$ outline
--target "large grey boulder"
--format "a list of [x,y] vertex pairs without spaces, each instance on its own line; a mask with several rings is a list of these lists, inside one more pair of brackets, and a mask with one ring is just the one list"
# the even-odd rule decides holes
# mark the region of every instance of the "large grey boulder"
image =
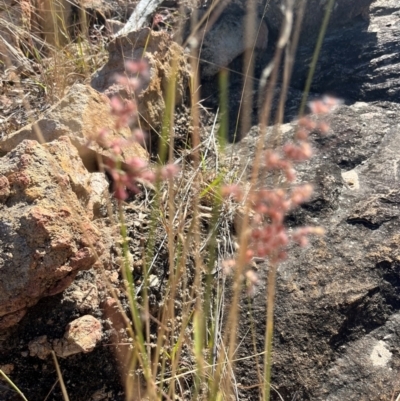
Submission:
[[[398,102],[400,97],[400,2],[393,0],[377,0],[370,6],[370,21],[358,19],[343,27],[330,30],[326,36],[313,79],[312,90],[319,93],[330,92],[342,97],[358,100],[371,101],[379,99]],[[308,73],[310,62],[314,48],[314,42],[303,44],[299,47],[296,58],[296,63],[293,73],[292,86],[302,90]]]
[[[273,386],[285,400],[390,400],[393,394],[399,395],[400,351],[400,333],[398,325],[400,317],[400,191],[399,187],[400,135],[400,104],[384,102],[370,104],[358,102],[350,106],[342,106],[328,118],[333,131],[327,136],[313,135],[312,141],[316,154],[309,162],[299,165],[299,181],[312,182],[316,190],[312,199],[288,217],[287,224],[293,228],[304,225],[321,226],[327,230],[325,237],[313,239],[309,248],[292,247],[289,258],[278,267],[276,318],[274,345]],[[267,264],[259,264],[260,285],[250,307],[247,299],[243,300],[240,323],[238,360],[255,353],[254,342],[259,353],[264,350],[266,276],[268,268]],[[237,377],[241,377],[240,399],[258,399],[257,390],[249,390],[258,384],[258,376],[246,373],[254,372],[255,358],[238,362]],[[251,159],[257,134],[255,130],[244,142],[233,145],[234,152],[244,163]],[[283,135],[290,138],[293,133],[292,124],[282,126]],[[252,333],[250,327],[254,327],[255,338]]]
[[[330,18],[330,28],[335,27],[342,26],[348,23],[358,16],[368,17],[368,9],[370,5],[374,0],[336,0]],[[329,0],[306,0],[306,8],[304,14],[302,25],[302,36],[315,36],[319,31],[324,18]],[[267,24],[270,30],[276,35],[280,32],[283,19],[282,7],[287,3],[286,0],[269,0],[267,8],[266,17]],[[294,0],[294,15],[297,19],[302,2],[299,0]]]

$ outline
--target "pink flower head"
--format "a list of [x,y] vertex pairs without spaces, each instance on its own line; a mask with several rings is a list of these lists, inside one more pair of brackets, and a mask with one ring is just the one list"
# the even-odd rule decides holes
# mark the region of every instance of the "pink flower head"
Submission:
[[111,112],[116,118],[116,128],[120,128],[128,125],[131,121],[136,116],[137,110],[136,104],[133,101],[129,100],[122,101],[118,96],[113,96],[110,101],[111,108]]
[[327,114],[330,110],[329,106],[325,104],[322,100],[317,100],[309,102],[309,106],[312,113],[315,114]]
[[322,100],[330,109],[330,111],[333,111],[334,109],[342,104],[343,104],[343,100],[327,95],[324,95],[322,99]]
[[309,133],[306,129],[302,128],[300,128],[296,131],[295,135],[295,139],[296,139],[300,141],[304,141],[308,140],[309,134]]
[[221,264],[223,269],[223,273],[226,275],[230,275],[232,272],[232,271],[236,266],[236,261],[233,259],[229,259],[227,260],[223,260]]
[[126,71],[131,73],[134,74],[138,74],[142,76],[144,78],[148,78],[149,72],[149,66],[147,61],[143,59],[137,61],[131,60],[130,60],[125,63],[125,67]]
[[343,103],[340,99],[335,98],[331,96],[325,95],[322,99],[309,102],[309,105],[310,109],[313,114],[326,114],[332,111],[338,106]]
[[322,134],[327,134],[329,132],[330,128],[330,126],[325,122],[323,121],[319,123],[317,127],[318,129],[321,133]]
[[179,170],[179,166],[178,166],[175,164],[166,164],[161,170],[161,178],[165,180],[168,180],[173,178],[178,174]]
[[242,198],[243,192],[242,194],[242,189],[239,185],[235,184],[230,184],[232,185],[227,185],[222,187],[221,192],[222,196],[226,198],[232,196],[233,198],[234,199],[238,201]]
[[117,83],[130,91],[137,91],[140,87],[140,82],[138,78],[129,78],[123,75],[116,74],[115,80]]
[[126,191],[127,182],[127,178],[125,173],[122,171],[114,169],[110,170],[110,171],[113,181],[113,183],[114,195],[116,199],[121,200],[121,201],[126,199],[128,195]]
[[259,280],[259,279],[256,273],[252,270],[248,270],[245,274],[247,280],[252,284],[257,284]]
[[138,143],[140,144],[144,144],[145,142],[146,137],[144,132],[143,131],[139,129],[135,129],[132,133],[132,137],[133,141]]
[[165,20],[164,16],[158,13],[156,13],[153,18],[152,27],[157,26]]
[[126,161],[126,163],[129,167],[129,170],[132,172],[136,172],[136,173],[146,168],[147,168],[147,162],[143,159],[138,157],[134,157]]
[[154,172],[150,170],[146,170],[141,173],[141,179],[150,183],[154,183],[156,179],[156,176]]
[[267,150],[265,153],[265,163],[266,167],[272,169],[281,168],[282,161],[278,153],[274,152],[270,150]]
[[299,119],[298,122],[299,127],[301,127],[309,131],[311,131],[316,128],[316,123],[313,121],[308,117],[303,117]]
[[110,150],[116,155],[121,155],[123,151],[123,150],[127,145],[127,141],[122,138],[113,138],[109,144],[109,146]]
[[309,200],[311,196],[313,191],[313,187],[309,184],[305,184],[294,188],[291,193],[291,197],[290,197],[292,204],[292,206],[297,206]]
[[298,146],[291,142],[287,143],[283,146],[283,151],[285,155],[287,158],[296,162],[304,161],[309,159],[312,155],[312,149],[309,143],[305,142],[301,142]]
[[292,168],[288,168],[290,169],[286,169],[285,172],[286,178],[288,182],[294,182],[296,178],[296,171]]
[[254,256],[254,251],[251,249],[247,249],[245,255],[246,263],[249,263],[252,259]]

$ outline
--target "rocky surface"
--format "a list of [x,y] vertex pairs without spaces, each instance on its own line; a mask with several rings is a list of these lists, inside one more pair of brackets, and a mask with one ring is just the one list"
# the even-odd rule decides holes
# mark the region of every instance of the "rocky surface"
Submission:
[[76,146],[85,165],[92,172],[98,170],[98,155],[108,157],[111,151],[100,141],[95,141],[101,130],[107,129],[109,142],[117,138],[127,141],[122,154],[122,159],[126,160],[137,156],[147,160],[149,154],[137,142],[129,141],[132,137],[131,130],[127,127],[116,130],[114,117],[110,113],[111,109],[108,98],[100,94],[89,86],[81,84],[75,84],[65,97],[48,111],[36,122],[27,126],[0,139],[0,152],[8,152],[15,148],[21,141],[27,139],[39,141],[42,137],[45,142],[50,142],[62,136],[68,136],[72,143]]
[[101,232],[90,220],[93,216],[93,203],[91,199],[90,178],[70,140],[64,137],[60,141],[41,146],[35,141],[24,141],[13,150],[1,159],[0,171],[1,181],[1,231],[0,308],[0,327],[4,328],[16,324],[24,315],[27,307],[34,305],[40,298],[61,292],[71,284],[79,270],[88,269],[98,263],[96,255],[102,256],[104,249]]
[[[19,324],[5,331],[0,331],[0,366],[18,385],[30,401],[44,400],[47,395],[51,401],[63,399],[59,386],[52,386],[57,379],[51,355],[51,350],[60,350],[58,358],[68,390],[70,399],[80,401],[125,400],[121,379],[121,375],[116,365],[114,341],[110,341],[110,334],[115,331],[107,318],[107,314],[102,314],[103,309],[93,303],[87,304],[85,310],[79,308],[82,303],[82,294],[86,296],[92,294],[91,285],[97,286],[99,299],[105,296],[104,288],[96,270],[92,269],[78,273],[73,285],[62,293],[57,295],[41,299],[37,304],[30,308]],[[99,342],[96,338],[96,348],[85,354],[80,346],[75,349],[79,352],[67,357],[62,357],[64,349],[69,349],[69,344],[75,344],[75,336],[69,335],[67,330],[71,323],[88,314],[92,315],[89,320],[98,321],[101,325],[101,338]],[[7,385],[2,386],[0,382],[0,399],[6,401],[15,401],[19,398]],[[82,340],[89,339],[92,332],[80,331]],[[100,339],[100,332],[96,329],[93,333],[97,333],[96,337]],[[118,274],[118,268],[112,272]],[[55,347],[55,345],[64,345],[64,347]],[[82,292],[77,294],[77,288]],[[127,340],[120,334],[121,339]],[[122,346],[122,353],[126,351]]]
[[[327,33],[312,84],[311,90],[318,93],[329,92],[343,98],[364,101],[384,100],[388,101],[399,102],[400,96],[400,72],[398,66],[400,62],[400,5],[397,1],[375,0],[370,7],[370,20],[356,19],[340,28],[332,29]],[[292,86],[302,90],[307,75],[314,46],[313,42],[300,46],[296,57],[298,61],[295,66],[293,75]]]
[[[349,106],[342,106],[328,118],[332,131],[325,137],[313,136],[315,155],[311,161],[299,166],[299,181],[312,182],[316,190],[311,200],[289,216],[287,222],[291,228],[303,225],[322,226],[327,230],[325,238],[313,240],[307,249],[292,247],[287,260],[280,265],[278,274],[274,352],[273,384],[276,391],[272,399],[278,399],[278,392],[284,399],[319,400],[389,400],[400,391],[398,379],[400,368],[400,338],[397,323],[400,317],[400,300],[399,291],[400,277],[398,248],[400,221],[399,167],[400,105],[381,101],[373,104],[359,102]],[[247,301],[243,305],[240,335],[241,347],[237,358],[248,356],[254,352],[252,339],[255,334],[258,351],[263,351],[265,312],[265,281],[268,265],[259,264],[259,273],[262,282],[249,308]],[[241,386],[250,388],[257,383],[257,376],[251,375],[255,361],[249,360],[238,365]],[[256,132],[234,147],[233,153],[246,162],[250,156],[257,136]],[[292,137],[294,125],[283,125],[282,130],[286,139]],[[257,394],[243,390],[239,399],[257,399]],[[254,327],[255,333],[248,330],[255,318],[257,323]]]
[[[364,18],[368,18],[370,4],[375,0],[336,0],[330,16],[330,27],[335,28],[354,21],[356,17],[361,16]],[[306,37],[315,37],[319,32],[322,22],[324,18],[328,1],[321,2],[320,0],[307,0],[302,25],[302,36],[305,40]],[[287,2],[280,0],[269,0],[265,17],[268,26],[275,36],[279,34],[281,27],[283,18],[282,9]],[[298,15],[302,2],[300,1],[294,1],[294,12],[295,20]],[[267,2],[264,0],[262,6]]]
[[[399,395],[400,343],[398,324],[400,315],[398,241],[399,221],[398,164],[400,121],[399,90],[399,2],[375,0],[370,7],[369,20],[360,15],[339,27],[334,21],[328,30],[312,85],[312,97],[328,92],[341,97],[346,103],[329,117],[330,132],[325,138],[313,133],[314,158],[300,167],[299,180],[314,183],[314,195],[310,202],[286,218],[291,228],[304,225],[321,226],[327,230],[326,237],[313,240],[307,249],[292,247],[288,259],[279,266],[275,318],[274,356],[272,400],[393,400]],[[268,265],[260,263],[257,269],[262,282],[250,303],[243,299],[238,359],[263,351],[265,334],[265,296]],[[294,117],[298,108],[315,41],[303,37],[297,54],[285,117]],[[239,399],[259,400],[258,377],[254,372],[256,363],[263,364],[263,358],[253,358],[238,363]],[[255,127],[245,139],[231,148],[235,162],[251,168],[258,131]],[[294,124],[285,124],[280,128],[284,138],[292,137]],[[229,89],[236,93],[241,84],[235,83]],[[274,28],[269,24],[270,36],[273,40]]]
[[126,61],[145,59],[148,63],[150,76],[148,82],[142,81],[142,86],[136,97],[138,106],[138,112],[142,128],[148,130],[159,131],[162,126],[168,90],[172,77],[176,74],[176,87],[175,102],[178,106],[186,96],[190,79],[190,74],[183,48],[173,41],[168,33],[163,31],[156,32],[148,28],[144,28],[138,32],[132,32],[125,36],[115,38],[108,46],[109,60],[101,69],[94,74],[91,84],[93,88],[109,96],[118,95],[124,98],[131,98],[133,93],[128,93],[124,87],[116,83],[116,74],[122,74],[129,77],[137,77],[134,73],[128,74],[125,67]]
[[[246,19],[242,8],[236,4],[231,4],[226,7],[220,17],[214,23],[210,30],[207,24],[199,32],[197,36],[201,39],[200,55],[201,63],[201,77],[206,78],[214,76],[223,68],[227,67],[234,59],[246,51],[246,42],[245,38],[246,28]],[[268,28],[264,21],[257,16],[254,25],[258,32],[255,49],[259,51],[266,50],[268,43]],[[204,12],[199,15],[200,18]],[[214,39],[219,37],[219,40]]]
[[61,357],[65,358],[82,352],[87,353],[93,351],[96,345],[102,338],[102,329],[100,321],[90,315],[84,315],[68,324],[64,337],[60,340],[56,340],[52,343],[56,354]]

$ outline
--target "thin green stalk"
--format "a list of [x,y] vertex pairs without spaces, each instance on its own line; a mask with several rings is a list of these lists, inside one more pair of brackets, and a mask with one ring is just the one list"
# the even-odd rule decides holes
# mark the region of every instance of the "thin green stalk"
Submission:
[[219,87],[220,99],[219,103],[220,117],[220,123],[218,133],[218,140],[220,148],[224,149],[226,145],[228,137],[229,125],[229,107],[228,109],[229,101],[229,87],[228,82],[229,78],[229,74],[227,69],[222,69],[219,75]]
[[336,0],[330,0],[327,7],[321,28],[319,34],[316,46],[313,55],[312,61],[311,61],[309,73],[307,79],[304,90],[301,104],[299,112],[299,116],[302,116],[304,113],[313,78],[315,72],[316,66],[320,53],[325,35],[329,22],[331,14],[335,1]]
[[28,401],[24,395],[21,391],[7,375],[0,369],[0,374],[8,383],[21,397],[24,401]]
[[[136,295],[133,280],[133,276],[130,268],[129,259],[129,255],[127,229],[125,222],[121,204],[119,204],[119,209],[120,229],[122,240],[123,264],[121,269],[124,278],[127,283],[127,292],[134,328],[134,337],[135,343],[138,347],[138,357],[142,364],[145,377],[148,386],[148,390],[151,395],[154,395],[154,387],[152,384],[152,377],[149,357],[147,353],[140,314],[140,309],[136,299]],[[148,276],[145,273],[144,282],[144,287],[146,292]],[[135,358],[131,358],[131,368],[135,367],[132,365]],[[127,392],[133,391],[132,389],[128,389]]]
[[276,263],[271,263],[268,274],[267,299],[267,324],[265,336],[265,345],[264,368],[265,369],[264,376],[264,401],[269,401],[270,399],[271,380],[272,360],[273,339],[274,321],[274,307],[275,303],[276,283],[276,277],[277,267]]

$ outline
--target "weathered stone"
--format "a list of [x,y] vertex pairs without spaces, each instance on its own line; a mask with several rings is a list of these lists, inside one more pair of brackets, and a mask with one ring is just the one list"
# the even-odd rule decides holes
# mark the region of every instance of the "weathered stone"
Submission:
[[104,16],[108,14],[110,12],[111,4],[106,0],[78,0],[79,5],[85,10],[90,13],[91,10],[95,11],[104,15]]
[[90,353],[101,339],[102,335],[102,329],[100,321],[90,315],[85,315],[75,320],[68,325],[63,339],[53,341],[53,347],[57,356],[65,358],[72,355],[80,353]]
[[10,375],[14,369],[14,365],[12,364],[8,364],[4,365],[0,365],[0,369],[7,375]]
[[[336,0],[330,18],[330,27],[335,27],[344,25],[354,20],[355,17],[359,16],[368,17],[368,9],[373,0]],[[314,37],[319,33],[329,1],[313,0],[307,0],[302,25],[302,33],[303,37]],[[287,1],[279,0],[269,0],[265,16],[267,23],[269,29],[274,32],[275,37],[279,34],[283,19],[283,14],[282,10]],[[296,19],[301,6],[302,1],[294,1],[294,14]],[[264,4],[267,2],[264,0]]]
[[[84,168],[76,150],[67,137],[60,140],[41,146],[35,141],[24,141],[0,160],[0,176],[7,179],[9,187],[8,196],[3,196],[0,209],[0,328],[13,325],[22,318],[27,307],[35,304],[40,298],[63,291],[73,280],[79,270],[88,269],[97,263],[104,250],[101,233],[90,220],[92,213],[86,209],[88,204],[86,182],[90,182],[88,173],[86,180],[83,173]],[[73,172],[62,160],[74,165],[78,177],[72,178]]]
[[143,87],[136,98],[142,127],[147,130],[159,130],[162,125],[166,103],[166,99],[171,81],[176,78],[176,94],[175,101],[177,105],[181,103],[187,92],[190,76],[184,51],[178,44],[172,41],[169,34],[163,31],[155,32],[148,28],[144,28],[138,32],[132,32],[125,36],[115,38],[108,46],[109,59],[105,66],[95,73],[91,83],[92,87],[109,96],[118,95],[124,98],[132,98],[131,94],[127,93],[126,89],[115,83],[115,74],[123,74],[129,76],[125,69],[125,61],[145,59],[148,63],[150,76],[149,82],[143,82]]
[[67,289],[64,295],[66,301],[73,303],[78,310],[82,313],[87,313],[92,312],[98,309],[100,300],[98,290],[96,284],[85,279],[76,279],[72,285]]
[[[198,35],[201,39],[200,57],[201,61],[201,73],[202,77],[210,77],[218,73],[221,69],[226,67],[238,56],[242,54],[246,51],[245,33],[246,33],[246,23],[245,14],[241,8],[236,4],[232,4],[225,9],[220,17],[206,34],[201,30]],[[268,43],[268,29],[265,23],[257,17],[253,23],[258,36],[254,47],[259,50],[265,50]],[[252,43],[251,48],[254,48]]]
[[[285,400],[294,398],[318,400],[366,400],[391,399],[393,391],[399,394],[398,377],[400,369],[400,337],[397,329],[400,312],[400,238],[399,143],[400,121],[400,106],[394,103],[380,102],[375,104],[359,103],[340,107],[327,118],[332,130],[327,136],[311,135],[316,155],[309,162],[298,165],[298,182],[313,182],[315,190],[313,198],[289,216],[286,223],[293,228],[304,225],[321,226],[327,230],[326,237],[312,239],[309,248],[290,247],[288,259],[279,265],[275,314],[274,360],[272,385]],[[260,285],[253,300],[250,315],[247,297],[241,307],[238,359],[254,354],[254,338],[260,353],[264,348],[265,324],[265,301],[267,264],[259,263]],[[254,132],[242,142],[234,145],[234,155],[245,165],[252,157],[258,135]],[[254,359],[237,363],[243,386],[250,388],[259,380],[244,372],[254,372]],[[291,138],[294,132],[294,124],[282,125],[283,139]],[[257,319],[254,336],[248,330],[250,319]],[[250,391],[240,390],[240,399],[249,398]],[[272,127],[268,130],[267,147],[274,131]]]
[[109,183],[106,178],[104,173],[99,172],[90,174],[90,183],[91,195],[89,203],[89,210],[93,210],[94,217],[104,217],[107,213],[107,203],[110,199],[109,192]]
[[[329,92],[343,98],[364,101],[384,100],[397,102],[400,97],[400,5],[398,1],[376,0],[370,7],[370,21],[359,19],[343,27],[330,30],[326,36],[313,78],[311,90],[320,93]],[[296,58],[297,62],[293,71],[292,85],[302,90],[309,70],[309,65],[314,49],[315,43],[304,43],[298,49]]]
[[[67,95],[38,121],[2,138],[0,142],[0,151],[9,152],[25,139],[38,140],[37,129],[46,143],[63,136],[68,136],[73,144],[77,147],[86,167],[91,171],[97,170],[98,159],[97,154],[107,157],[111,152],[101,144],[93,140],[104,127],[110,131],[109,140],[119,138],[128,140],[132,137],[130,129],[126,128],[116,131],[115,126],[115,121],[110,112],[109,98],[100,94],[90,87],[82,84],[77,84],[72,87]],[[146,159],[149,155],[138,143],[129,142],[124,146],[122,156],[124,160],[137,156]]]
[[36,356],[41,359],[46,359],[50,354],[52,350],[52,345],[48,342],[46,334],[42,336],[38,337],[33,340],[29,342],[28,347],[30,352],[30,356],[34,357]]

